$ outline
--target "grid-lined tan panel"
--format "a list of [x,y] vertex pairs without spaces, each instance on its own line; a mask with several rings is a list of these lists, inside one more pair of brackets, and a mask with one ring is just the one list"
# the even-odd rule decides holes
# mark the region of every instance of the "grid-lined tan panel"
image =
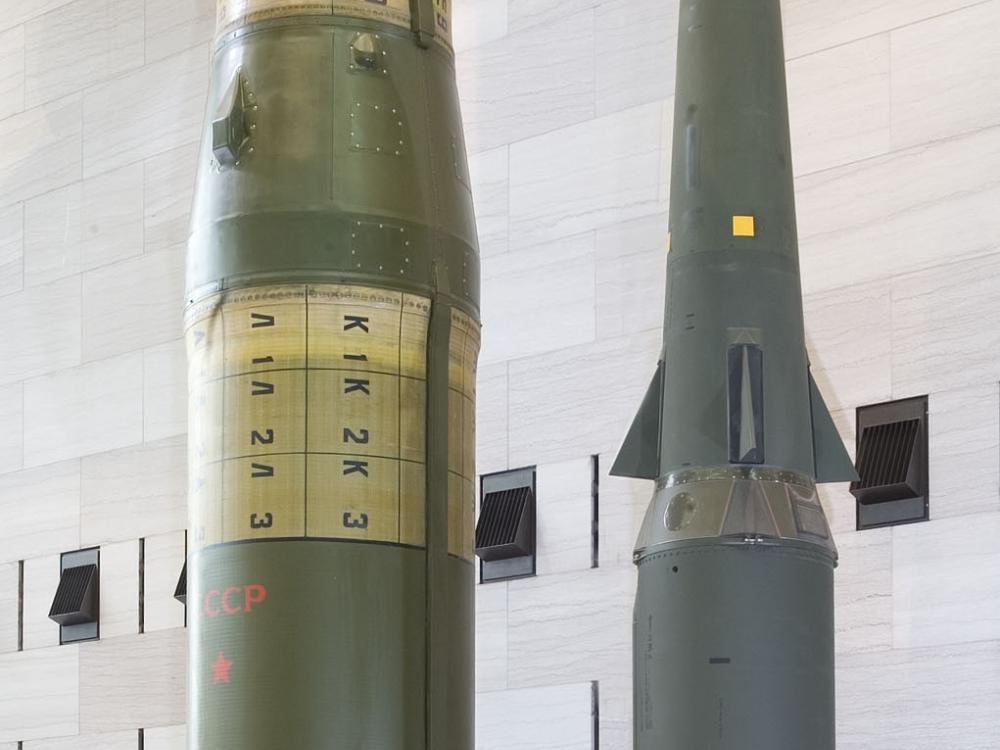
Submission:
[[452,314],[449,353],[449,400],[448,413],[449,433],[448,444],[449,478],[448,485],[449,553],[472,562],[474,556],[475,510],[475,389],[477,364],[480,345],[480,331],[478,323],[463,313],[454,310]]
[[425,537],[426,350],[430,300],[416,296],[354,285],[274,285],[221,294],[188,310],[190,414],[191,525],[196,546],[258,538],[311,536],[424,545]]
[[278,453],[301,453],[305,451],[306,402],[304,396],[306,388],[306,373],[303,369],[232,376],[226,379],[224,385],[224,413],[226,417],[224,429],[224,458],[229,459]]
[[326,453],[346,453],[370,456],[398,457],[400,440],[400,378],[395,375],[338,370],[318,370],[310,373],[310,404],[309,445],[311,451]]
[[303,494],[305,456],[300,453],[267,455],[250,458],[227,459],[223,463],[222,481],[223,485],[223,541],[256,538],[302,536],[305,524]]
[[224,359],[226,376],[290,369],[305,369],[305,351],[306,311],[304,289],[295,288],[287,290],[233,293],[227,296],[223,312],[223,325],[225,332]]

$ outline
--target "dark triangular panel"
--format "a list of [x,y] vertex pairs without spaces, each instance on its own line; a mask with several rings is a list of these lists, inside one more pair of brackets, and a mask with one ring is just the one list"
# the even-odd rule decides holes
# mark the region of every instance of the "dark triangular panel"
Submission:
[[815,475],[817,483],[853,481],[858,480],[858,475],[836,427],[832,417],[810,372],[809,377]]
[[659,475],[659,457],[663,383],[664,379],[664,363],[660,360],[656,371],[610,472],[611,476],[630,477],[644,479],[656,479]]

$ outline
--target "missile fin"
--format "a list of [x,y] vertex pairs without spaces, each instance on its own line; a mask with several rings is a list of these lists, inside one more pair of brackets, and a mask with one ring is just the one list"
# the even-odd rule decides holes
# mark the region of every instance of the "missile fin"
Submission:
[[856,481],[858,477],[856,470],[839,434],[829,410],[815,381],[810,372],[809,377],[813,438],[814,470],[817,483]]
[[662,359],[658,364],[656,371],[610,472],[611,476],[630,477],[645,479],[656,479],[659,474],[659,455],[664,366]]

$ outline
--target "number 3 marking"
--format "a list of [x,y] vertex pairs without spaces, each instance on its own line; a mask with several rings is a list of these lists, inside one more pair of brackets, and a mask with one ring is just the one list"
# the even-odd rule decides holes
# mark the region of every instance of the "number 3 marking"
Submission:
[[364,513],[360,514],[360,519],[352,519],[353,514],[349,512],[345,512],[343,515],[343,524],[345,528],[350,528],[367,529],[369,524],[368,515]]
[[255,513],[250,516],[250,526],[252,529],[271,528],[273,524],[273,518],[272,513],[268,512],[263,514],[263,518],[259,518],[257,513]]

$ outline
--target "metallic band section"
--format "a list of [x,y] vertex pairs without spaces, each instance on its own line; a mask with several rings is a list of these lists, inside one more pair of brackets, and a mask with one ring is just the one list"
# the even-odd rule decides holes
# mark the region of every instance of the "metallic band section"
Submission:
[[716,480],[737,479],[753,480],[797,485],[806,488],[813,488],[815,483],[811,477],[793,471],[763,467],[740,465],[713,467],[681,470],[669,473],[657,480],[657,490],[695,482]]
[[[218,0],[217,11],[217,34],[221,36],[245,25],[262,21],[303,15],[340,16],[382,22],[408,29],[412,29],[412,17],[411,0]],[[451,30],[451,0],[433,0],[435,37],[441,44],[450,49],[452,45]]]
[[746,544],[776,543],[782,540],[793,540],[819,546],[835,559],[837,553],[829,526],[812,480],[795,472],[748,466],[733,466],[687,470],[671,473],[660,480],[644,521],[636,546],[636,560],[656,551],[664,545],[693,540],[718,539]]

